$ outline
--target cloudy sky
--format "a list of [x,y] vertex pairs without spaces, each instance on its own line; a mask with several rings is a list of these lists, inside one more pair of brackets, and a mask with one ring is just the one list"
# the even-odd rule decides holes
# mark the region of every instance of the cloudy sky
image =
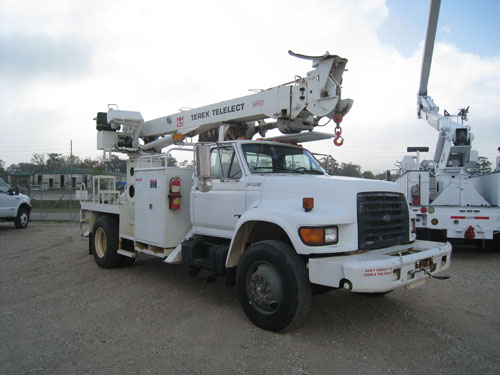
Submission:
[[[354,99],[354,106],[343,122],[344,145],[336,148],[330,140],[308,144],[314,152],[327,153],[342,162],[352,162],[377,173],[394,167],[395,162],[402,159],[407,146],[429,146],[431,150],[427,157],[432,158],[437,132],[423,121],[416,119],[416,100],[429,5],[425,0],[285,0],[221,1],[85,0],[0,0],[0,158],[7,164],[30,161],[33,153],[57,152],[69,155],[71,140],[74,155],[97,157],[95,124],[92,119],[98,111],[107,111],[107,103],[117,103],[121,109],[140,111],[146,120],[175,113],[182,107],[193,108],[249,94],[248,89],[268,88],[288,81],[311,70],[310,62],[289,57],[287,50],[316,55],[328,51],[349,59],[343,82],[343,96]],[[460,107],[471,105],[469,123],[475,136],[474,148],[494,162],[500,142],[500,27],[497,19],[500,12],[500,0],[442,0],[437,39],[428,91],[440,108],[456,114]],[[329,125],[321,131],[334,131]]]

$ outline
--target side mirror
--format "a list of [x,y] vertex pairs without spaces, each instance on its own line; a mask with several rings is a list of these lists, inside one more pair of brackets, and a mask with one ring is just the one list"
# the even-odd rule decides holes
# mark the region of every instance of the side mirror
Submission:
[[197,189],[202,192],[209,192],[212,188],[213,187],[213,183],[211,179],[207,178],[198,178],[197,185]]
[[202,192],[207,192],[211,190],[213,185],[211,178],[211,170],[210,149],[210,145],[196,145],[196,172],[195,176],[198,178],[197,185],[197,189]]
[[19,188],[16,186],[15,188],[11,188],[8,190],[8,194],[11,195],[19,195]]
[[210,145],[196,145],[196,177],[201,178],[211,178],[211,172],[210,149]]

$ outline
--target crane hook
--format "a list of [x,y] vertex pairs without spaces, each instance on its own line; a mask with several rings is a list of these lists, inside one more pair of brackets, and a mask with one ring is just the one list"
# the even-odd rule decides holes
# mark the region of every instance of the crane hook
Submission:
[[342,145],[344,141],[343,137],[339,136],[338,135],[335,139],[334,137],[334,141],[333,141],[336,146],[342,146]]
[[342,131],[341,127],[340,127],[337,122],[337,125],[334,130],[334,132],[336,136],[333,141],[336,146],[342,146],[344,140],[342,136],[341,137]]

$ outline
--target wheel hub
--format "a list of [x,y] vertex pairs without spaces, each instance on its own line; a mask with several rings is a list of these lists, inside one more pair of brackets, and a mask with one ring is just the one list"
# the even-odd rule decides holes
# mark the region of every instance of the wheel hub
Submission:
[[105,256],[107,244],[106,235],[103,229],[104,228],[98,227],[94,236],[94,240],[95,250],[100,259],[101,258]]
[[24,227],[28,221],[28,216],[24,211],[23,214],[22,212],[20,216],[19,220],[20,218],[20,222]]
[[255,266],[249,276],[247,284],[247,288],[251,302],[259,309],[265,312],[273,312],[281,305],[283,290],[280,276],[274,267],[266,263],[262,263]]

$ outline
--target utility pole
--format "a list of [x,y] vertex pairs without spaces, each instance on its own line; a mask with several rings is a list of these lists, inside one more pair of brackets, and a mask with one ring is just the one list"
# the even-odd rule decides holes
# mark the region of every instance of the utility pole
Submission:
[[72,140],[70,140],[70,177],[69,190],[70,208],[70,214],[69,212],[70,219],[71,221],[72,213],[72,185],[73,181],[72,170],[73,159],[72,152]]

